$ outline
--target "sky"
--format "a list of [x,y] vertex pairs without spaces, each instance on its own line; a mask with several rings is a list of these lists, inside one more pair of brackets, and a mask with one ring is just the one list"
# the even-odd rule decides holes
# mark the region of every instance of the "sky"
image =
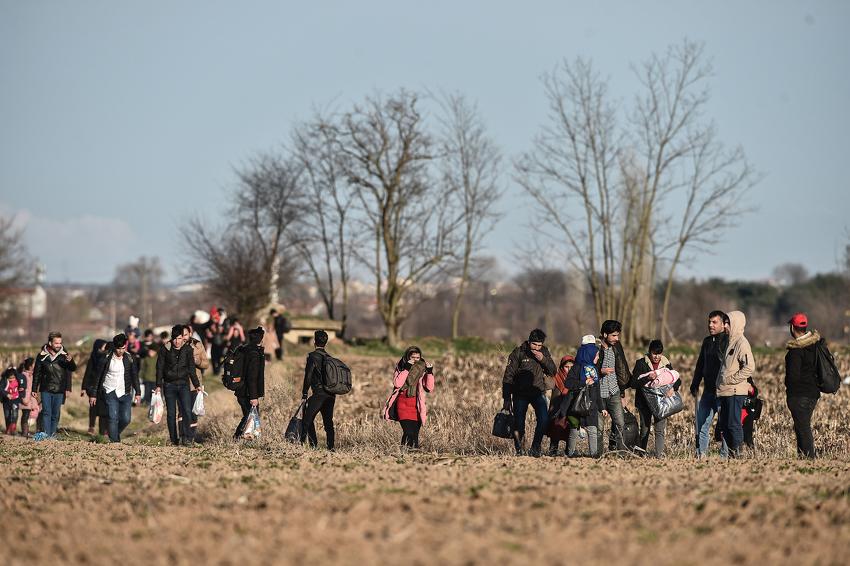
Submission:
[[[372,94],[405,88],[461,92],[477,102],[483,119],[508,161],[528,148],[547,115],[540,77],[564,59],[586,56],[607,77],[618,100],[629,101],[639,87],[630,66],[684,38],[702,42],[714,68],[708,112],[727,146],[741,145],[762,179],[748,197],[759,211],[745,216],[715,249],[681,269],[682,276],[765,279],[779,263],[801,263],[812,273],[834,270],[850,234],[850,205],[847,160],[850,155],[850,2],[755,1],[751,2],[506,2],[430,2],[136,1],[0,1],[0,213],[15,215],[31,252],[45,265],[47,282],[109,282],[117,266],[143,255],[161,257],[170,280],[178,281],[183,259],[177,226],[194,215],[217,227],[234,185],[234,169],[258,153],[281,146],[294,123],[309,118],[315,107],[347,106]],[[505,175],[504,221],[487,237],[485,253],[496,256],[508,274],[534,220],[526,195]]]

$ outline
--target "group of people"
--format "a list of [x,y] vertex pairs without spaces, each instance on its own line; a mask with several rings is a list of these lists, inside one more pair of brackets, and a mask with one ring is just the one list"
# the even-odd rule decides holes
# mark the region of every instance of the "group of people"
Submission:
[[[665,396],[677,395],[682,382],[666,355],[661,340],[651,340],[646,353],[630,365],[620,341],[621,322],[609,319],[602,324],[599,335],[584,335],[575,355],[564,355],[557,366],[545,344],[546,334],[538,328],[510,353],[502,379],[503,411],[512,414],[515,453],[543,456],[542,443],[547,434],[551,437],[549,454],[556,455],[562,437],[551,432],[556,422],[566,423],[566,456],[578,456],[578,440],[587,438],[590,457],[603,454],[602,416],[611,420],[607,451],[647,450],[650,433],[654,430],[654,455],[664,457],[666,418],[660,418],[650,409],[645,390],[663,374],[668,378]],[[81,395],[88,395],[90,407],[89,433],[93,433],[95,420],[100,417],[100,432],[116,443],[131,419],[131,406],[143,402],[149,403],[152,394],[164,395],[169,439],[173,445],[192,445],[198,421],[192,410],[196,397],[204,392],[204,372],[239,352],[241,386],[234,391],[243,415],[233,435],[238,440],[264,394],[267,334],[262,326],[244,332],[232,318],[227,332],[245,334],[217,358],[209,355],[203,337],[207,335],[213,348],[220,318],[213,315],[208,323],[179,324],[158,336],[148,329],[139,341],[139,330],[132,325],[109,341],[96,340],[84,374]],[[753,378],[755,359],[745,334],[746,318],[743,312],[712,311],[708,316],[708,336],[703,340],[689,389],[695,400],[695,452],[698,458],[708,454],[712,437],[719,441],[722,457],[738,457],[743,444],[753,445],[753,422],[758,416],[761,401]],[[65,395],[71,392],[71,375],[77,368],[74,358],[64,350],[61,332],[51,332],[40,354],[4,371],[0,383],[7,433],[15,434],[19,412],[24,436],[37,416],[43,438],[55,436]],[[800,457],[815,458],[811,419],[819,397],[816,347],[824,342],[817,330],[810,330],[807,315],[798,312],[788,321],[791,340],[787,343],[785,386]],[[427,417],[426,397],[435,387],[434,365],[426,360],[420,348],[411,345],[393,367],[392,391],[384,406],[382,417],[400,422],[402,447],[418,449],[420,430]],[[330,355],[326,351],[329,335],[320,329],[314,333],[314,350],[307,355],[302,390],[302,423],[298,440],[316,448],[315,418],[321,414],[329,451],[335,449],[334,411],[337,393],[327,390],[324,373]],[[639,432],[634,440],[627,433],[627,417],[632,417],[628,392],[633,389]],[[533,410],[536,422],[529,451],[525,452],[525,424],[529,407]],[[587,407],[581,414],[571,414],[580,394]],[[285,328],[272,310],[272,329],[277,334]],[[712,425],[716,414],[718,423],[712,436]],[[281,359],[282,349],[274,352]]]

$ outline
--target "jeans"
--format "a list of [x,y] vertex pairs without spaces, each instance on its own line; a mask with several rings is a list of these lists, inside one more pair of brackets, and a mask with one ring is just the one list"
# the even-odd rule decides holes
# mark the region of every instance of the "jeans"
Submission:
[[[179,404],[180,412],[184,415],[190,415],[192,409],[190,392],[188,383],[184,381],[164,383],[164,393],[167,417],[167,422],[170,440],[173,445],[179,445],[177,413]],[[182,435],[185,442],[190,443],[194,440],[194,429],[191,425],[191,418],[183,418],[181,422],[182,428]]]
[[746,395],[734,395],[730,396],[720,397],[720,409],[719,424],[723,440],[729,448],[729,454],[737,457],[739,448],[743,443],[743,430],[741,418],[744,400],[746,399]]
[[144,389],[144,395],[141,403],[145,406],[150,406],[153,392],[156,388],[156,384],[155,381],[143,381]]
[[545,395],[542,393],[534,397],[523,397],[513,396],[513,407],[515,426],[514,439],[515,449],[518,454],[522,452],[524,441],[526,415],[530,405],[535,412],[536,424],[531,447],[531,451],[535,453],[539,453],[541,449],[542,439],[548,427],[549,422],[548,403]]
[[818,399],[805,397],[787,397],[787,405],[792,415],[793,423],[797,446],[798,456],[806,458],[810,458],[814,459],[816,455],[813,436],[811,426],[811,419],[817,403]]
[[329,450],[334,450],[335,436],[333,417],[336,396],[322,391],[314,391],[313,395],[307,400],[303,415],[303,422],[301,436],[301,443],[308,439],[310,447],[316,447],[318,443],[317,435],[314,422],[317,414],[321,413],[327,441],[327,446]]
[[[242,417],[234,433],[234,439],[237,440],[241,439],[242,434],[247,424],[250,412],[252,407],[250,401],[247,397],[241,397],[237,396],[236,398],[242,412]],[[259,415],[259,406],[257,406],[257,411]]]
[[43,427],[45,433],[50,437],[55,436],[58,430],[58,425],[61,414],[61,407],[64,401],[65,393],[59,393],[41,392],[41,399],[43,407],[42,411]]
[[626,452],[627,448],[625,445],[623,432],[624,428],[624,413],[621,396],[615,395],[602,399],[604,409],[608,411],[612,424],[609,440],[609,451],[617,450]]
[[[700,457],[708,454],[711,437],[711,427],[715,414],[719,415],[720,407],[720,399],[712,392],[704,392],[698,402],[696,414],[696,440],[697,456]],[[721,456],[726,457],[728,453],[728,448],[724,438],[721,445]]]
[[108,435],[111,442],[120,442],[120,434],[131,421],[131,414],[133,395],[128,393],[119,398],[114,390],[104,396],[108,411]]
[[399,420],[403,433],[401,441],[401,446],[406,446],[410,448],[419,448],[419,434],[421,427],[421,422],[412,420]]
[[650,425],[654,428],[654,450],[656,458],[662,458],[664,453],[665,441],[666,419],[657,419],[652,413],[646,402],[636,402],[639,418],[639,446],[644,450],[646,450],[650,433]]

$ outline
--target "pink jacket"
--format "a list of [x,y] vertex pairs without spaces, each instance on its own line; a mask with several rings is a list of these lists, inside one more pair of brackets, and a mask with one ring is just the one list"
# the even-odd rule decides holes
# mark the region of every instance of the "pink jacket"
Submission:
[[37,417],[40,411],[39,405],[32,393],[32,383],[33,371],[23,371],[26,378],[26,388],[21,400],[19,407],[22,410],[31,410],[30,417],[32,419]]
[[[427,408],[425,398],[425,394],[433,391],[435,384],[435,379],[433,373],[426,373],[417,383],[416,406],[420,422],[424,423],[427,416]],[[388,399],[383,410],[383,418],[386,420],[391,420],[390,411],[407,379],[408,370],[404,370],[400,371],[396,370],[393,379],[393,390]]]

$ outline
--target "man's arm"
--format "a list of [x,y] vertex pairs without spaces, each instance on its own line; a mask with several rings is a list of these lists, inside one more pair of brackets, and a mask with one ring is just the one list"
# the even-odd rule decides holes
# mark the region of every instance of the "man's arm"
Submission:
[[315,357],[311,353],[307,355],[304,378],[302,389],[302,397],[306,397],[312,382],[312,376],[316,365],[315,362]]
[[695,396],[698,392],[699,386],[703,378],[704,367],[705,363],[705,343],[702,344],[695,368],[692,381],[689,387],[691,394]]

